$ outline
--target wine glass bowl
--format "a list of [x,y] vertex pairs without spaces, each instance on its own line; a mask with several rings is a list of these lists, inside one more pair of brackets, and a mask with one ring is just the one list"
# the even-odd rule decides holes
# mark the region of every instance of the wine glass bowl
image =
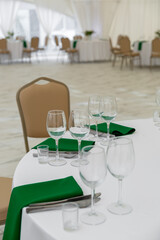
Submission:
[[79,166],[80,154],[81,140],[88,136],[90,131],[90,126],[88,113],[86,111],[78,109],[74,109],[76,110],[72,110],[69,119],[69,130],[72,137],[78,140],[78,159],[73,160],[71,163],[71,165],[77,167]]
[[66,121],[65,114],[63,110],[50,110],[47,115],[47,120],[46,122],[48,134],[49,134],[51,138],[55,139],[56,145],[56,155],[55,159],[50,160],[49,163],[50,165],[57,166],[65,165],[67,163],[65,159],[60,159],[59,157],[58,144],[58,140],[65,134],[66,130]]
[[81,217],[82,222],[92,225],[96,225],[104,222],[106,218],[104,214],[99,212],[95,211],[94,206],[94,199],[93,201],[94,196],[95,188],[101,184],[104,180],[106,176],[107,172],[106,156],[103,148],[96,145],[91,145],[93,146],[87,146],[82,149],[82,157],[80,161],[79,172],[81,178],[84,184],[90,188],[91,190],[91,208],[90,212],[84,213]]
[[132,207],[122,201],[122,180],[129,175],[132,171],[135,165],[135,158],[133,144],[131,139],[122,137],[121,138],[119,137],[120,138],[115,138],[109,142],[109,143],[106,156],[107,156],[107,166],[109,171],[114,177],[118,179],[119,187],[118,201],[115,203],[113,203],[108,206],[108,210],[112,213],[120,215],[127,214],[131,212],[132,211]]

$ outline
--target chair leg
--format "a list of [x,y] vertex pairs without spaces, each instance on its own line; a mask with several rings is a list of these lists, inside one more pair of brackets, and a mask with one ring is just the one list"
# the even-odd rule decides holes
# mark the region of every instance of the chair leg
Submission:
[[114,67],[115,66],[116,58],[117,57],[114,53],[114,57],[112,63],[112,67]]
[[121,67],[121,71],[123,67],[124,57],[124,56],[122,56]]
[[130,57],[130,67],[132,71],[133,69],[133,57]]
[[152,57],[150,57],[150,68],[152,71]]

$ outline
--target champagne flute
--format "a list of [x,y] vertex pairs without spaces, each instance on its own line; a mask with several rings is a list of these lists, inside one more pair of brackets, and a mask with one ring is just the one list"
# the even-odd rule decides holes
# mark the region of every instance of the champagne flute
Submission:
[[111,174],[118,179],[119,186],[118,201],[115,203],[113,203],[108,206],[108,210],[112,213],[120,215],[127,214],[131,212],[133,208],[129,205],[123,202],[122,197],[122,183],[123,179],[131,173],[134,167],[135,163],[135,158],[133,144],[131,139],[122,137],[121,138],[119,137],[120,138],[115,138],[109,142],[109,145],[107,149],[107,163],[108,169]]
[[81,178],[84,184],[91,188],[91,208],[89,212],[84,213],[81,217],[81,221],[87,224],[94,225],[96,225],[104,222],[106,218],[104,214],[100,212],[95,211],[94,204],[94,196],[95,188],[103,182],[106,176],[107,172],[107,168],[106,157],[104,148],[100,147],[96,145],[91,145],[93,146],[87,146],[82,148],[82,157],[80,161],[79,171],[80,175]]
[[60,159],[59,156],[58,143],[59,139],[63,136],[66,131],[66,121],[65,114],[63,110],[52,110],[48,112],[47,119],[47,128],[48,134],[49,134],[51,138],[55,139],[56,145],[56,156],[54,160],[53,159],[49,161],[49,164],[55,166],[61,166],[66,164],[67,163],[65,159]]
[[101,97],[97,95],[92,95],[94,96],[90,96],[88,102],[88,110],[89,114],[91,117],[91,118],[95,119],[96,127],[95,140],[96,142],[99,141],[98,134],[98,121],[101,117],[100,106],[101,101]]
[[71,165],[77,167],[79,166],[80,155],[80,151],[81,141],[83,139],[89,135],[90,128],[89,117],[87,112],[83,110],[77,109],[73,110],[72,109],[69,119],[69,130],[71,134],[72,137],[78,140],[78,159],[76,159],[71,162]]
[[114,137],[114,135],[110,134],[110,121],[111,123],[113,119],[114,120],[117,114],[117,107],[116,98],[112,96],[107,96],[103,98],[101,104],[102,119],[106,122],[107,126],[107,138],[100,144],[106,145],[110,139]]

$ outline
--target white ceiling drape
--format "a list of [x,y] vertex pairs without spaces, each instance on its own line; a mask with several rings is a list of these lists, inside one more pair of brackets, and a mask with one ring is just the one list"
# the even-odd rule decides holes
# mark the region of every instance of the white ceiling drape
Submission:
[[114,15],[114,17],[109,33],[115,43],[119,34],[126,35],[128,35],[132,41],[141,40],[150,40],[154,38],[155,36],[155,31],[159,29],[160,29],[160,0],[121,0],[121,1]]
[[119,2],[119,0],[71,0],[72,4],[73,11],[77,20],[79,27],[79,29],[83,32],[86,30],[94,30],[97,36],[102,37],[108,37],[109,32],[111,24],[113,19],[114,13],[116,9]]
[[50,34],[51,36],[53,30],[54,30],[61,20],[61,15],[49,8],[45,8],[40,5],[39,6],[39,1],[36,1],[36,8],[39,19],[46,34],[46,35],[50,37]]
[[8,35],[8,32],[11,32],[12,30],[13,25],[15,20],[17,11],[19,6],[19,2],[15,0],[0,0],[0,29],[4,37]]

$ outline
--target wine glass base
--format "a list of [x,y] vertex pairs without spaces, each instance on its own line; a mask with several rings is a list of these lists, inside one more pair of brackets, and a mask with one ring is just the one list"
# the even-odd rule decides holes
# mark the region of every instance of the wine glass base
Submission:
[[49,165],[54,166],[62,166],[66,164],[68,162],[64,159],[60,159],[58,160],[52,160],[48,162]]
[[81,217],[81,221],[86,224],[91,225],[97,225],[102,223],[105,222],[106,218],[104,214],[99,212],[95,212],[94,214],[91,214],[91,212],[86,212],[88,213],[84,213]]
[[106,138],[102,138],[104,139],[100,142],[101,145],[106,146],[109,144],[109,141],[115,138],[115,135],[109,134]]
[[116,203],[113,203],[108,206],[108,211],[114,214],[119,215],[123,215],[131,213],[133,209],[132,208],[130,205],[124,203],[120,204]]
[[80,162],[78,158],[77,160],[73,160],[71,163],[72,166],[75,167],[79,167],[80,166]]

